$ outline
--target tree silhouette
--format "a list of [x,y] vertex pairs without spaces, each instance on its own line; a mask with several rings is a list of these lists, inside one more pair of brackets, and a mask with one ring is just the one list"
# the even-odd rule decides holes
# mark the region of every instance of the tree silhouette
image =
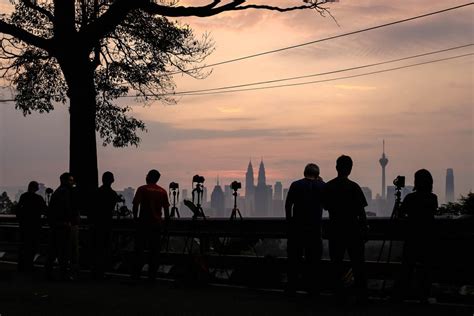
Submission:
[[451,202],[444,204],[438,208],[436,215],[449,215],[453,216],[466,215],[474,215],[474,192],[468,192],[467,196],[463,196],[456,202]]
[[153,101],[174,102],[173,98],[168,95],[174,91],[173,73],[180,72],[199,78],[207,75],[199,70],[199,66],[212,51],[212,42],[205,36],[197,39],[190,27],[168,19],[188,16],[207,17],[230,11],[253,9],[273,10],[282,12],[295,10],[314,9],[322,14],[326,9],[320,6],[332,0],[304,0],[298,5],[291,7],[280,7],[269,5],[247,4],[245,0],[213,1],[206,5],[198,6],[179,6],[177,0],[11,0],[13,12],[0,14],[0,76],[9,82],[16,92],[15,99],[16,107],[26,115],[36,111],[42,113],[54,110],[53,103],[69,103],[70,123],[70,171],[74,174],[79,185],[88,190],[96,188],[98,179],[96,139],[96,130],[105,144],[117,146],[138,145],[139,141],[136,131],[145,129],[144,123],[128,115],[130,108],[113,102],[119,97],[132,94],[141,101]]

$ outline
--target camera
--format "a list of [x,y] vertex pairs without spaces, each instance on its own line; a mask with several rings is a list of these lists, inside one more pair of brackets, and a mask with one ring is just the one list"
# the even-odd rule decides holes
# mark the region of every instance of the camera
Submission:
[[242,187],[240,182],[236,181],[233,181],[230,186],[232,189],[232,190],[236,191]]
[[193,177],[192,181],[198,183],[202,183],[200,184],[204,183],[205,179],[203,176],[196,175],[194,176]]
[[125,203],[125,199],[122,194],[118,194],[117,197],[117,202],[121,203]]
[[393,183],[398,190],[399,190],[404,187],[405,187],[405,176],[397,176],[393,181]]
[[179,188],[179,184],[174,182],[171,182],[169,185],[169,189],[174,190],[180,189]]

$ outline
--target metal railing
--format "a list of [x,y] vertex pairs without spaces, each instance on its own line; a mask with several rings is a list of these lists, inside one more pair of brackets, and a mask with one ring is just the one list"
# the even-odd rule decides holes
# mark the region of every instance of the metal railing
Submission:
[[[233,220],[221,218],[197,219],[182,218],[169,221],[166,227],[161,258],[161,264],[176,266],[189,263],[190,259],[198,257],[205,262],[209,269],[222,269],[243,270],[258,266],[282,273],[286,270],[286,250],[287,224],[284,218],[248,218]],[[470,218],[459,219],[437,218],[435,223],[436,237],[436,251],[433,258],[434,280],[459,284],[474,284],[474,260],[471,255],[474,242],[474,220]],[[367,269],[370,278],[379,279],[393,278],[398,268],[406,225],[405,221],[392,221],[388,218],[368,218],[370,227],[366,249]],[[132,249],[135,226],[131,219],[113,220],[113,254],[115,262],[114,267],[122,266],[125,273],[128,261],[133,259]],[[18,221],[12,216],[0,216],[0,252],[4,252],[3,260],[14,260],[19,238]],[[80,223],[82,252],[87,254],[89,225],[86,218]],[[394,240],[394,245],[392,255],[387,259],[387,251],[382,255],[381,260],[377,261],[382,240]],[[44,222],[41,241],[43,245],[41,252],[44,252],[47,241],[48,225]],[[327,239],[328,227],[328,220],[323,218],[322,225],[323,238]],[[327,246],[326,251],[321,269],[327,269]],[[196,245],[190,251],[182,248],[185,243]],[[206,250],[202,253],[199,243],[206,243]],[[117,265],[118,260],[123,263]]]

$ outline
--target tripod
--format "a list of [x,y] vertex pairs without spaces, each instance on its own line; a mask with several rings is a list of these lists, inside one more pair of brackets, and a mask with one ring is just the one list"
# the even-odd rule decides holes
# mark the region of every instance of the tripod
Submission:
[[194,212],[193,219],[200,218],[201,218],[205,219],[205,215],[203,209],[201,205],[201,202],[203,198],[203,195],[204,191],[202,187],[202,183],[197,182],[199,183],[196,183],[196,187],[192,190],[192,201],[194,204],[195,200],[195,196],[197,201],[195,204],[196,207]]
[[46,205],[49,206],[51,198],[52,195],[54,191],[52,190],[54,189],[48,188],[45,190],[46,200]]
[[[400,186],[396,186],[395,201],[389,223],[392,224],[396,220],[400,218],[401,195],[401,191],[402,187]],[[393,240],[391,237],[389,240],[389,245],[386,263],[389,264],[391,259],[391,254],[392,250]],[[385,238],[382,243],[377,262],[378,263],[380,262],[384,249],[387,239],[388,238]],[[386,281],[384,278],[382,286],[382,290],[384,290]]]
[[233,195],[234,199],[234,207],[233,207],[231,215],[230,220],[236,219],[238,214],[239,217],[241,221],[243,218],[240,211],[237,207],[237,189],[234,189]]
[[179,188],[170,188],[169,196],[171,200],[171,194],[173,197],[172,207],[170,213],[170,218],[174,218],[175,217],[180,218],[180,216],[178,208],[176,205],[177,205],[177,200],[179,200]]
[[[177,201],[179,200],[179,186],[177,183],[171,182],[169,188],[169,197],[171,201],[171,196],[173,196],[172,203],[171,211],[170,212],[169,219],[174,218],[180,218],[180,216],[177,205]],[[166,224],[163,233],[162,244],[166,244],[166,249],[167,253],[169,251],[170,235],[167,228]]]
[[[192,191],[192,202],[185,200],[185,205],[189,207],[193,213],[192,219],[193,221],[193,230],[199,235],[200,232],[196,228],[199,224],[195,221],[201,217],[204,221],[206,219],[201,203],[203,196],[204,191],[202,187],[202,182],[196,182],[196,186]],[[194,238],[188,237],[186,240],[183,250],[183,254],[188,249],[188,253],[191,254],[193,247],[193,242]],[[199,236],[200,244],[200,252],[201,254],[205,252],[205,240]],[[191,245],[188,247],[188,243],[191,238]]]

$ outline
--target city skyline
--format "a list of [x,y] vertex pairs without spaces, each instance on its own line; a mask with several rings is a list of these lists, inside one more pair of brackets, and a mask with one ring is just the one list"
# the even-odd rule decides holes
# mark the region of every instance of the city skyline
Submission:
[[[325,181],[335,177],[335,159],[342,154],[351,155],[355,164],[351,178],[373,190],[374,195],[380,193],[380,144],[385,138],[390,162],[386,171],[387,186],[398,175],[404,175],[410,184],[416,170],[426,168],[433,174],[435,194],[444,201],[446,168],[454,168],[456,196],[467,193],[474,188],[473,107],[474,94],[472,56],[388,73],[312,85],[217,95],[180,97],[176,106],[164,106],[156,103],[146,108],[131,99],[120,99],[119,104],[132,106],[134,115],[145,121],[149,132],[140,134],[142,141],[139,148],[98,147],[99,173],[110,170],[116,175],[116,188],[137,187],[144,183],[146,172],[154,167],[163,174],[160,183],[166,187],[172,180],[189,188],[193,174],[203,174],[209,183],[219,174],[224,185],[236,180],[243,182],[249,155],[256,164],[263,155],[267,168],[267,183],[282,182],[284,187],[301,176],[304,165],[309,162],[318,163]],[[472,41],[473,31],[472,6],[394,26],[214,68],[205,80],[196,80],[179,75],[175,76],[176,91],[191,90],[325,72],[389,60],[466,44]],[[181,18],[181,23],[188,23],[198,36],[209,31],[217,49],[205,62],[207,64],[340,34],[458,5],[465,2],[451,0],[439,2],[407,0],[403,5],[395,5],[390,1],[378,1],[376,6],[370,0],[353,2],[342,1],[329,5],[340,26],[329,17],[323,18],[313,12],[296,12],[285,14],[261,11],[231,12],[207,19]],[[57,186],[59,174],[69,169],[69,118],[67,106],[59,106],[50,114],[33,114],[25,118],[12,103],[0,103],[0,186],[26,186],[30,180],[35,179],[52,187]],[[415,60],[421,62],[471,52],[469,48]],[[10,5],[8,1],[0,0],[0,8],[6,13]],[[2,89],[1,98],[11,98],[10,90]],[[284,6],[292,1],[278,0]]]
[[[283,190],[287,190],[292,182],[303,177],[302,170],[300,178],[290,179],[287,181],[280,179],[271,180],[267,184],[266,177],[266,173],[267,169],[264,165],[263,156],[260,161],[257,173],[252,169],[252,159],[248,162],[248,166],[242,173],[242,177],[226,178],[228,181],[223,180],[219,173],[216,177],[208,177],[203,175],[205,179],[204,185],[206,199],[210,202],[212,189],[219,186],[223,189],[230,186],[232,181],[236,181],[241,182],[242,187],[238,192],[241,197],[249,197],[248,193],[250,192],[250,198],[255,199],[255,190],[258,185],[258,180],[249,188],[249,179],[254,180],[256,173],[260,179],[263,186],[269,186],[271,190],[275,190],[275,184],[282,187],[277,191],[273,191],[273,197],[278,194],[283,198]],[[433,191],[437,194],[440,205],[458,200],[461,195],[466,195],[470,192],[458,192],[454,190],[455,183],[455,179],[452,168],[448,168],[444,183],[435,183]],[[361,187],[369,189],[373,199],[380,198],[388,201],[393,199],[393,191],[390,195],[387,190],[395,188],[390,180],[385,187],[386,197],[370,186],[360,183]],[[13,200],[19,192],[26,192],[27,183],[23,186],[0,186],[0,191],[6,191]],[[192,191],[193,187],[184,183],[179,183],[182,194],[180,200],[191,197],[186,195]],[[113,186],[117,191],[121,191],[129,189],[134,189],[143,184],[130,185],[120,186],[115,183]],[[405,175],[407,189],[413,189],[413,180],[409,175]],[[158,184],[163,187],[168,191],[168,183],[177,181],[172,179],[170,182],[164,182],[165,177],[163,175]],[[43,188],[50,187],[55,188],[55,186],[39,181]],[[349,175],[348,177],[357,182],[358,180]],[[326,178],[325,181],[332,179]],[[383,174],[379,181],[383,178]]]

